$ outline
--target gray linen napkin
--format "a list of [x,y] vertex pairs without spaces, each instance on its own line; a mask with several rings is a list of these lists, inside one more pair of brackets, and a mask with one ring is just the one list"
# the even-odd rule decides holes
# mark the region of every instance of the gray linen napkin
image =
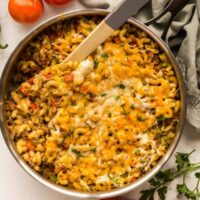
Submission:
[[[176,54],[176,58],[180,65],[187,87],[188,101],[187,118],[190,124],[195,127],[200,134],[200,25],[197,12],[196,3],[192,2],[186,6],[177,16],[171,26],[168,33],[166,42],[168,43],[170,47]],[[152,0],[152,15],[155,16],[160,12],[168,1],[169,0]],[[158,29],[159,26],[164,26],[167,20],[167,17],[164,17],[156,24]]]
[[[187,89],[188,97],[188,101],[187,118],[190,124],[196,128],[200,134],[200,25],[197,12],[196,4],[192,0],[176,17],[171,26],[168,32],[167,36],[166,41],[176,56],[178,62],[179,62],[185,81]],[[151,5],[142,10],[137,17],[140,19],[147,19],[147,15],[153,17],[159,14],[170,0],[152,0]],[[86,6],[91,7],[108,7],[111,9],[117,5],[121,0],[81,0]],[[155,32],[160,35],[166,23],[169,18],[169,15],[165,15],[152,27]],[[107,2],[108,6],[105,6]]]

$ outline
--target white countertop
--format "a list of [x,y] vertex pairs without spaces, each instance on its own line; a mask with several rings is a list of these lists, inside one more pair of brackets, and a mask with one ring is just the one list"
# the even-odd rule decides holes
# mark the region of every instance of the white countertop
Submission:
[[[73,199],[75,198],[70,198],[56,192],[46,187],[39,183],[31,177],[19,166],[10,153],[7,147],[1,134],[0,135],[0,200],[64,200]],[[0,35],[0,42],[3,44],[7,42],[10,46],[4,50],[0,50],[0,73],[1,73],[8,58],[13,50],[21,39],[33,28],[41,22],[49,18],[65,11],[78,9],[83,8],[77,1],[75,1],[66,7],[60,8],[54,8],[47,6],[45,8],[45,13],[41,19],[37,22],[33,24],[29,25],[25,25],[19,24],[13,21],[9,15],[7,9],[7,4],[8,0],[0,0],[0,23],[2,28],[2,32]],[[200,155],[200,134],[196,133],[194,129],[187,124],[186,124],[183,135],[179,144],[176,151],[187,152],[191,151],[192,149],[196,149],[193,159],[200,161],[200,157],[197,155]],[[139,196],[139,191],[147,185],[144,185],[136,190],[126,195],[129,199],[133,200],[138,200]],[[175,190],[176,186],[175,182],[170,185],[170,190],[167,199],[177,199],[177,194]],[[166,166],[174,166],[174,155],[168,162]],[[191,188],[193,184],[192,178],[190,181]]]

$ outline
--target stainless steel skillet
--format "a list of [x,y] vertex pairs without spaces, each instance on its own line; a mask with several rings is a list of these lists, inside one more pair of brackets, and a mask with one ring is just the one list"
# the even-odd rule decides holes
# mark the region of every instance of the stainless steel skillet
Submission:
[[3,136],[8,147],[13,156],[22,168],[30,175],[41,183],[56,191],[57,191],[66,195],[72,196],[80,198],[102,198],[120,195],[134,189],[145,182],[157,173],[160,169],[167,161],[170,157],[175,149],[179,141],[184,126],[186,110],[186,91],[184,83],[181,72],[173,54],[163,40],[161,39],[146,26],[142,23],[134,19],[127,20],[129,21],[127,22],[137,27],[143,31],[157,43],[160,47],[168,56],[171,62],[177,77],[178,83],[180,89],[181,107],[180,115],[175,137],[174,140],[163,157],[154,168],[145,175],[138,180],[126,186],[109,191],[95,192],[82,192],[74,190],[68,189],[64,187],[51,183],[47,180],[37,173],[25,163],[23,159],[19,156],[10,137],[8,128],[6,124],[5,107],[5,101],[9,98],[9,94],[15,86],[13,82],[14,73],[15,69],[15,65],[18,59],[23,51],[27,46],[31,40],[48,27],[58,22],[71,18],[79,16],[88,15],[106,16],[110,12],[102,10],[86,10],[80,11],[70,12],[57,16],[45,22],[37,27],[24,38],[19,44],[13,52],[9,58],[5,67],[2,74],[0,85],[0,124]]

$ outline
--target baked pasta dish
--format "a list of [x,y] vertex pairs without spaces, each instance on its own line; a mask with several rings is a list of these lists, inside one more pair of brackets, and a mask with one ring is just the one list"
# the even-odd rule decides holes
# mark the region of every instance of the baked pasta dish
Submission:
[[100,46],[85,60],[81,62],[75,62],[61,63],[94,28],[101,21],[101,17],[83,16],[64,21],[49,28],[36,37],[27,47],[16,64],[16,74],[15,81],[18,89],[12,91],[11,96],[6,105],[7,123],[12,139],[17,151],[29,166],[53,183],[65,186],[67,188],[83,191],[104,191],[120,187],[133,182],[148,172],[166,152],[175,135],[180,112],[180,95],[176,75],[168,58],[154,41],[143,32],[130,24],[125,24]]

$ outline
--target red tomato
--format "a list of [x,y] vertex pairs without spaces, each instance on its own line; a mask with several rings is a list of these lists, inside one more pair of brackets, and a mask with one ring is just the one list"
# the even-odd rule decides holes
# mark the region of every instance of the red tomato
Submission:
[[26,142],[26,146],[28,150],[35,150],[35,147],[33,143],[32,142],[32,141],[27,140]]
[[48,4],[53,5],[63,5],[68,3],[72,0],[45,0]]
[[34,78],[33,77],[29,79],[28,78],[28,83],[32,85],[33,83],[34,85]]
[[43,4],[41,0],[9,0],[8,7],[9,12],[13,19],[19,22],[28,23],[36,21],[43,13],[44,7],[43,9]]
[[73,74],[72,73],[70,74],[65,75],[64,80],[65,82],[69,82],[73,81]]
[[38,108],[37,105],[38,104],[32,103],[31,103],[30,107],[31,105],[32,110],[36,110]]
[[26,96],[28,96],[29,92],[29,91],[26,87],[22,86],[19,87],[21,88],[19,88],[22,93]]

